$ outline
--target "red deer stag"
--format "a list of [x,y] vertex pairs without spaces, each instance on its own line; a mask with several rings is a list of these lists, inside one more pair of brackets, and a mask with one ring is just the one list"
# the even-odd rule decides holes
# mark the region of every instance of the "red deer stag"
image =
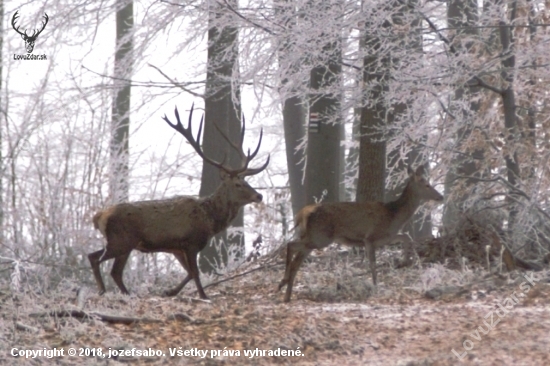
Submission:
[[399,239],[409,245],[407,236],[397,235],[402,226],[407,222],[422,203],[429,200],[442,201],[444,197],[430,185],[425,175],[424,169],[422,165],[415,171],[409,168],[409,179],[403,192],[397,200],[388,203],[374,202],[344,202],[324,203],[309,205],[301,209],[297,215],[297,224],[299,239],[288,243],[285,274],[278,287],[279,291],[285,284],[287,287],[284,302],[290,302],[293,284],[300,265],[313,249],[321,249],[334,242],[352,246],[363,246],[368,250],[370,266],[374,285],[376,285],[376,274],[375,249],[389,243],[394,240]]
[[243,178],[257,174],[264,170],[269,165],[269,156],[260,168],[248,168],[249,163],[258,153],[262,139],[262,131],[257,146],[253,153],[245,154],[242,147],[245,130],[245,124],[243,119],[239,145],[234,144],[227,136],[222,133],[223,138],[240,154],[242,161],[241,168],[231,169],[222,163],[213,160],[204,155],[200,143],[203,121],[202,117],[196,140],[191,129],[193,106],[189,115],[188,125],[185,129],[181,123],[177,107],[174,112],[178,123],[174,124],[164,115],[163,119],[186,139],[204,161],[218,168],[220,172],[221,184],[211,196],[198,199],[184,196],[177,196],[169,199],[134,202],[117,204],[97,213],[93,219],[94,225],[108,241],[106,247],[88,255],[101,295],[106,291],[100,271],[100,262],[115,258],[111,273],[112,278],[122,292],[129,294],[123,282],[123,271],[131,251],[135,249],[147,253],[159,252],[172,253],[187,272],[187,277],[172,290],[165,292],[166,296],[176,296],[191,279],[194,279],[200,298],[207,299],[200,281],[197,263],[197,255],[207,244],[214,235],[227,228],[242,207],[249,203],[262,201],[262,195],[252,188]]

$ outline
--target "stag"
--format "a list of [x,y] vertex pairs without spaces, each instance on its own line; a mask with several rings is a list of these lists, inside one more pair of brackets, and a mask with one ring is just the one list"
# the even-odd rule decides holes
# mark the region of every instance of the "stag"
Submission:
[[409,250],[410,242],[407,236],[397,235],[402,226],[409,220],[417,209],[423,202],[431,200],[442,202],[443,196],[429,184],[423,166],[419,166],[415,172],[409,168],[409,179],[402,194],[397,200],[388,203],[374,202],[339,202],[315,204],[306,206],[300,210],[297,216],[298,239],[287,244],[287,253],[285,275],[278,287],[279,290],[287,284],[284,302],[290,302],[293,284],[298,270],[304,260],[313,249],[321,249],[334,242],[352,246],[364,246],[368,251],[371,272],[374,286],[377,280],[376,274],[375,249],[396,240],[404,241]]
[[32,53],[36,39],[45,28],[49,20],[48,15],[44,12],[44,17],[45,21],[42,24],[42,28],[39,30],[35,29],[30,37],[27,33],[27,29],[23,34],[20,30],[19,32],[19,27],[16,27],[16,21],[19,16],[17,10],[12,18],[12,26],[15,31],[20,34],[25,42],[25,46],[27,53]]
[[192,278],[195,282],[199,295],[203,300],[207,298],[200,281],[197,263],[197,255],[207,244],[214,235],[227,228],[243,206],[250,203],[260,203],[263,197],[244,180],[245,177],[255,175],[263,171],[269,164],[269,155],[263,165],[257,168],[248,168],[249,163],[257,156],[262,140],[262,131],[256,149],[251,153],[245,154],[242,147],[245,133],[245,123],[243,118],[239,145],[235,144],[220,130],[222,136],[239,155],[241,159],[241,167],[233,169],[220,162],[211,159],[204,154],[200,145],[203,122],[202,117],[196,139],[194,138],[191,126],[193,107],[191,107],[187,129],[182,125],[177,108],[175,109],[176,123],[172,123],[165,115],[163,119],[175,130],[185,138],[204,161],[219,169],[221,184],[212,195],[198,199],[184,196],[179,196],[163,200],[152,200],[117,204],[97,213],[93,219],[94,227],[100,231],[107,241],[106,247],[88,255],[101,295],[105,292],[105,287],[100,271],[101,262],[114,258],[111,276],[124,295],[129,293],[123,282],[123,271],[131,251],[136,250],[147,253],[161,252],[172,253],[187,272],[185,279],[173,289],[164,293],[168,296],[176,296]]

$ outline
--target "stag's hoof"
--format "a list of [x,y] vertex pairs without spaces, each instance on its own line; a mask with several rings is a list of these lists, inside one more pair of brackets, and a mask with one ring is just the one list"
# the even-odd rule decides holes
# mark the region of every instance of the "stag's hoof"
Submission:
[[167,290],[163,292],[163,297],[172,297],[176,296],[179,292],[180,291],[172,290]]

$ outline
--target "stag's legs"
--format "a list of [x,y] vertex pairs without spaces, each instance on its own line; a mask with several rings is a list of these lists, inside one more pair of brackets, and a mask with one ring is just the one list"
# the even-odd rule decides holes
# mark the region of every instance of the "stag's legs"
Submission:
[[182,265],[187,273],[187,275],[183,281],[177,286],[171,290],[169,290],[165,292],[165,296],[176,296],[192,278],[191,273],[187,259],[186,253],[183,251],[179,252],[172,253],[174,254],[174,255]]
[[129,293],[123,282],[123,274],[124,268],[129,257],[130,253],[129,253],[116,257],[111,271],[111,275],[113,279],[121,291],[123,293],[128,295]]
[[[88,256],[93,272],[95,279],[100,291],[99,292],[100,295],[104,294],[106,291],[104,283],[101,275],[100,268],[100,264],[105,261],[110,259],[124,256],[128,256],[131,250],[131,248],[129,252],[126,248],[121,249],[117,249],[115,245],[111,246],[110,247],[108,243],[106,248],[89,254]],[[122,262],[120,273],[120,281],[122,277],[122,271],[127,258]],[[115,274],[112,273],[113,276],[118,274],[118,269],[115,272],[115,268],[118,268],[115,261],[115,264],[113,270]],[[120,288],[120,285],[115,278],[115,281]],[[120,267],[121,262],[119,259],[118,263]],[[122,287],[121,289],[124,293],[124,291]],[[125,289],[123,283],[122,285]]]
[[198,293],[201,299],[208,299],[204,291],[200,281],[198,265],[197,264],[197,252],[191,252],[179,251],[174,253],[174,254],[178,260],[182,265],[188,274],[186,278],[177,286],[173,289],[166,292],[165,295],[168,296],[173,296],[177,295],[190,280],[191,278],[195,281]]
[[189,273],[194,280],[197,288],[197,290],[201,299],[208,299],[203,289],[201,282],[200,283],[199,271],[197,263],[197,254],[199,253],[187,253],[187,257],[189,268]]

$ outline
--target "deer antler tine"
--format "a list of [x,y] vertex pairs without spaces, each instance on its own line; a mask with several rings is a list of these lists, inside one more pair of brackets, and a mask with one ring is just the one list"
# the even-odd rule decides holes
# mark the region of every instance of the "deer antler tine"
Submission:
[[227,136],[215,122],[214,125],[225,140],[229,143],[231,147],[237,151],[242,160],[243,167],[236,169],[230,169],[224,165],[228,155],[226,153],[221,163],[208,158],[203,152],[200,143],[204,125],[204,114],[202,115],[196,139],[193,135],[192,130],[192,116],[194,108],[194,104],[193,104],[190,111],[187,129],[182,125],[177,107],[175,107],[174,113],[178,123],[172,123],[165,114],[163,118],[169,125],[183,136],[204,161],[232,175],[240,175],[244,176],[256,174],[265,169],[269,162],[269,156],[264,165],[259,168],[253,169],[248,169],[248,165],[258,152],[261,144],[263,134],[263,130],[261,131],[258,145],[252,155],[249,148],[248,152],[245,156],[242,145],[243,143],[245,130],[244,119],[241,134],[240,146],[238,146],[227,137]]
[[258,144],[256,148],[252,154],[251,156],[249,153],[249,156],[250,160],[254,159],[258,152],[261,145],[262,140],[263,136],[263,127],[260,132],[260,135]]
[[199,125],[199,129],[197,137],[197,144],[200,144],[201,135],[202,133],[203,124],[204,114],[201,118],[201,120]]
[[270,155],[268,155],[268,157],[263,165],[257,168],[246,169],[246,170],[239,175],[243,176],[248,176],[257,174],[264,170],[268,165],[270,160]]
[[[192,120],[192,117],[194,109],[194,103],[193,101],[190,111],[188,121],[188,129],[190,129]],[[201,120],[202,122],[202,119]]]

